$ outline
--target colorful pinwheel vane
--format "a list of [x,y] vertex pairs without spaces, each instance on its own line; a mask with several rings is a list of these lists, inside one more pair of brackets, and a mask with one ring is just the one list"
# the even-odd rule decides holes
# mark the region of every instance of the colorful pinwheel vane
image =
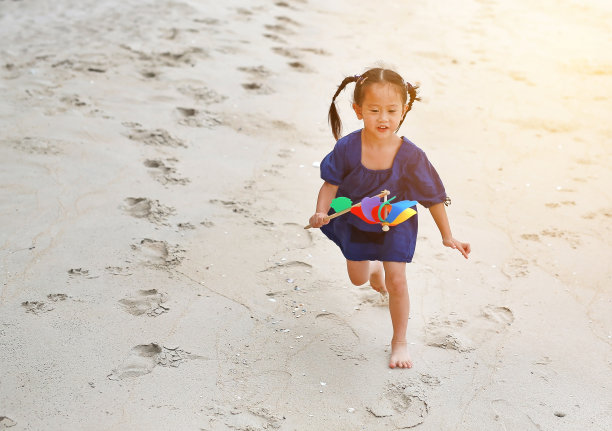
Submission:
[[396,197],[386,199],[386,191],[380,194],[385,198],[382,200],[380,195],[373,197],[364,197],[359,204],[353,204],[349,198],[343,197],[336,198],[331,202],[331,206],[336,212],[336,214],[350,212],[366,222],[370,224],[383,224],[383,231],[388,231],[390,226],[395,226],[405,221],[417,213],[413,207],[418,203],[415,201],[406,201],[392,202]]

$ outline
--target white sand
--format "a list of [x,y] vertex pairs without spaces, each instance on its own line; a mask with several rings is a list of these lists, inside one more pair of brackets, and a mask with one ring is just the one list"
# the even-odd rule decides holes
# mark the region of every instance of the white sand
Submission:
[[[0,265],[0,430],[386,430],[416,427],[421,430],[612,430],[612,402],[611,179],[612,9],[606,1],[524,1],[401,2],[382,0],[369,7],[348,1],[288,0],[273,2],[0,0]],[[470,261],[441,246],[436,228],[424,210],[415,261],[407,268],[412,307],[409,335],[415,366],[411,371],[387,369],[391,331],[387,308],[369,288],[350,286],[340,252],[319,232],[302,230],[313,210],[320,181],[314,166],[334,145],[325,117],[332,94],[344,76],[359,73],[383,59],[407,79],[421,82],[423,101],[415,105],[400,131],[424,149],[439,171],[454,202],[449,209],[454,235],[473,244]],[[349,114],[350,89],[340,98],[346,133],[360,126]]]

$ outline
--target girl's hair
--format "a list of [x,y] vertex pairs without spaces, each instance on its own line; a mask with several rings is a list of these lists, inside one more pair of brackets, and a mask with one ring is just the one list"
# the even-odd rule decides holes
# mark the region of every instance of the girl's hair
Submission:
[[403,122],[407,112],[411,110],[413,102],[420,99],[417,95],[418,86],[405,82],[401,76],[393,70],[381,68],[371,68],[361,75],[351,76],[344,78],[333,97],[328,116],[334,138],[337,140],[341,137],[342,127],[341,121],[335,106],[335,100],[340,93],[349,83],[354,82],[356,83],[353,95],[353,100],[357,105],[362,106],[365,89],[371,84],[383,82],[389,83],[396,86],[401,96],[403,105],[407,104],[408,108],[398,126],[397,131]]

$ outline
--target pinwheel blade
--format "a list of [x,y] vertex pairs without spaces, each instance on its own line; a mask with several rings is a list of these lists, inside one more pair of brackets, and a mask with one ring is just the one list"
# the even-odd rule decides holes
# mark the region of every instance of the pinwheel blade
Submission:
[[352,202],[349,198],[345,197],[338,197],[334,199],[333,199],[331,203],[331,208],[333,208],[335,212],[340,212],[350,208],[352,206]]

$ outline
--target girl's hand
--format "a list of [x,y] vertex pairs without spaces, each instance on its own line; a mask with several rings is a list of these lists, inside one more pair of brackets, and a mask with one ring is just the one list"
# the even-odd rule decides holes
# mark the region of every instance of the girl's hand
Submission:
[[309,220],[309,223],[311,227],[316,228],[320,228],[320,227],[329,223],[329,219],[326,219],[327,215],[326,213],[318,212],[319,213],[315,213]]
[[452,237],[448,238],[443,239],[443,245],[451,248],[456,249],[461,252],[462,255],[467,259],[470,252],[471,252],[471,248],[469,243],[463,243],[459,241]]

